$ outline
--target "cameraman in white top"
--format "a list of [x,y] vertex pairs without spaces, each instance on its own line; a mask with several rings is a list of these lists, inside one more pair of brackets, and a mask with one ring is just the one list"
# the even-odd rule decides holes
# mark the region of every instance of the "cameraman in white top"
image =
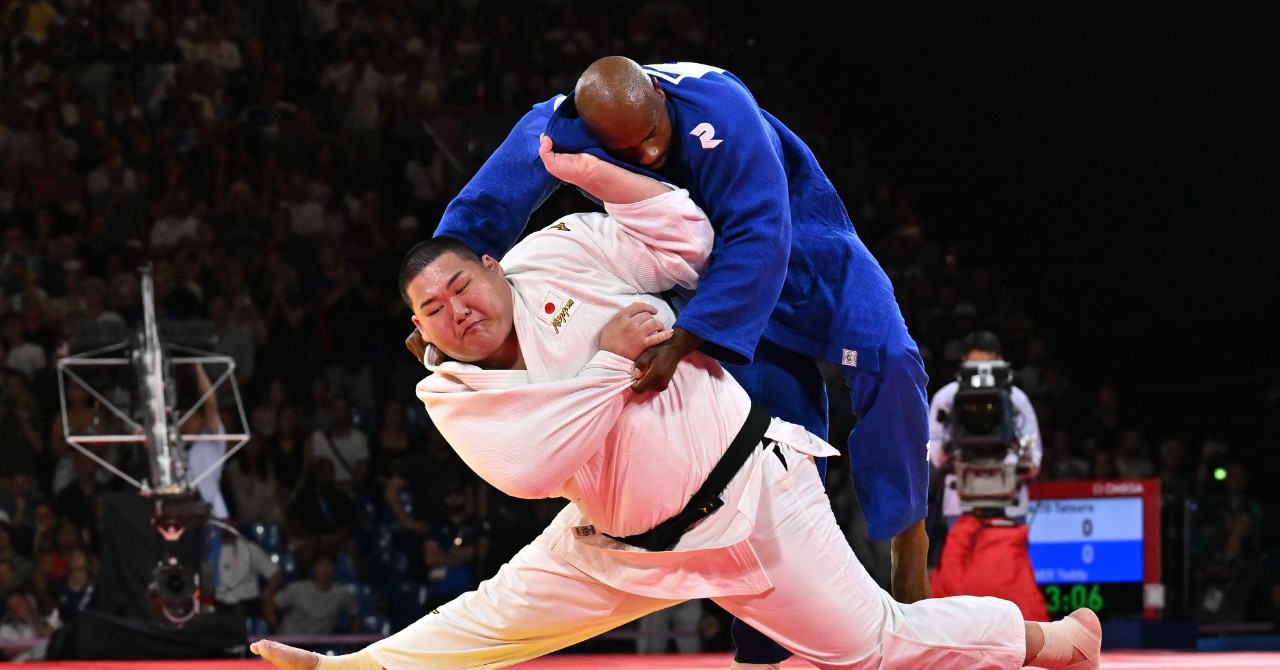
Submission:
[[[1018,447],[1006,454],[1004,462],[1015,465],[1018,476],[1016,499],[1004,508],[1003,518],[1019,523],[1024,521],[1028,512],[1026,481],[1034,479],[1038,472],[1042,456],[1042,448],[1037,418],[1028,396],[1020,389],[1009,383],[1009,399],[1012,410],[1012,431]],[[942,512],[950,526],[960,514],[973,512],[973,502],[962,501],[956,477],[948,465],[953,459],[955,449],[951,446],[955,398],[960,389],[960,381],[952,381],[937,391],[930,403],[930,425],[929,458],[933,465],[947,472],[943,489]],[[965,352],[961,359],[963,373],[965,366],[984,362],[1003,363],[1001,343],[991,331],[974,331],[964,338]]]

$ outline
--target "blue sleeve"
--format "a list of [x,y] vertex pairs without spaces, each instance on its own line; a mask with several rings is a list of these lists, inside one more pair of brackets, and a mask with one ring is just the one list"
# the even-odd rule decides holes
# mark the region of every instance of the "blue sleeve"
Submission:
[[465,241],[478,253],[500,258],[516,243],[523,232],[533,211],[562,183],[547,172],[538,154],[539,138],[554,107],[554,100],[537,105],[521,119],[504,141],[447,207],[437,228],[435,235],[452,235]]
[[786,275],[791,247],[791,219],[788,192],[788,180],[776,135],[744,86],[725,86],[712,104],[698,111],[697,121],[708,117],[722,143],[706,150],[697,136],[683,136],[687,152],[708,152],[696,165],[693,179],[698,185],[704,207],[719,235],[709,266],[700,279],[698,289],[674,324],[706,340],[703,351],[730,364],[748,364],[780,296]]

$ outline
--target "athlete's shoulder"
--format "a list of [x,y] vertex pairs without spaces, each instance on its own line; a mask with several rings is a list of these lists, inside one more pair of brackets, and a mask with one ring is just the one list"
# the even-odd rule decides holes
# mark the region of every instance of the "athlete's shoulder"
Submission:
[[556,112],[557,112],[568,96],[564,94],[558,94],[547,100],[533,105],[532,111],[544,118],[552,116]]
[[607,234],[608,218],[605,214],[597,212],[583,212],[564,216],[545,228],[531,233],[517,244],[502,260],[505,267],[509,259],[521,263],[535,258],[540,263],[548,257],[575,257],[580,255],[580,249],[584,246],[595,247],[599,245],[598,240],[603,234]]
[[[723,79],[728,73],[725,69],[709,65],[691,62],[668,62],[641,66],[648,73],[670,84],[679,84],[688,79],[714,83]],[[732,75],[728,75],[731,78],[735,79]]]
[[723,69],[694,63],[669,63],[644,67],[662,88],[673,111],[672,123],[679,125],[681,134],[690,134],[702,138],[702,148],[707,149],[720,145],[724,131],[730,128],[741,128],[758,122],[759,110],[752,95],[737,79]]
[[723,68],[691,62],[675,62],[642,66],[644,70],[661,84],[665,90],[677,97],[689,96],[751,95],[744,83],[731,73]]

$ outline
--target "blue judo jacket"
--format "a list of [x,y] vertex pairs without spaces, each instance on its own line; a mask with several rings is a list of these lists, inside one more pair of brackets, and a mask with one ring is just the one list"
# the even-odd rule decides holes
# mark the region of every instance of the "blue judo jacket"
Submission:
[[683,296],[676,325],[705,339],[704,351],[730,364],[749,364],[759,338],[808,356],[848,364],[848,350],[856,351],[858,369],[879,370],[878,349],[885,340],[891,319],[900,319],[890,281],[856,233],[844,205],[808,147],[776,118],[760,108],[745,85],[734,74],[691,62],[644,66],[663,85],[672,122],[672,143],[660,175],[617,161],[604,152],[576,113],[572,94],[540,103],[527,114],[445,211],[436,233],[461,237],[479,251],[499,258],[518,240],[532,213],[561,183],[547,172],[538,157],[539,135],[545,132],[561,152],[586,151],[618,165],[686,188],[707,214],[717,234],[715,254],[695,294]]

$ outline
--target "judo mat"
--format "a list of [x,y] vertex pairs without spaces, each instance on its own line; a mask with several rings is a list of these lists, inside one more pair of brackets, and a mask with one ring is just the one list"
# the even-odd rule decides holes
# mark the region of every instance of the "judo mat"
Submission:
[[[1280,668],[1280,652],[1118,651],[1106,651],[1102,657],[1102,668],[1109,670],[1274,670]],[[657,655],[592,654],[573,655],[561,654],[544,657],[514,667],[529,670],[727,670],[731,661],[729,654]],[[130,661],[71,661],[26,663],[23,667],[32,670],[263,670],[273,667],[263,660],[168,661],[162,660]],[[784,668],[812,668],[807,662],[793,659],[782,664]]]

